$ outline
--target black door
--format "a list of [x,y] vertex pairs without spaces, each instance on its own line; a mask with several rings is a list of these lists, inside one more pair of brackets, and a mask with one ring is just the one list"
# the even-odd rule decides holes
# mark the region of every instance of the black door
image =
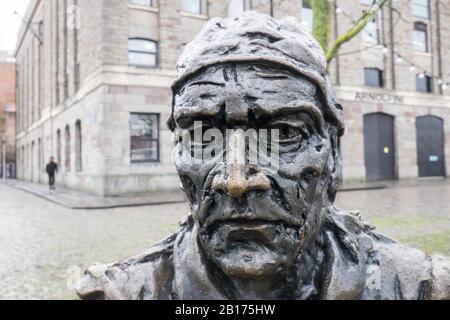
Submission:
[[364,116],[364,140],[365,156],[366,178],[368,181],[391,180],[395,180],[395,157],[394,134],[394,117],[383,113],[372,113]]
[[417,142],[417,149],[419,172],[419,176],[422,177],[445,176],[444,142],[443,121],[442,119],[434,116],[424,116],[416,118]]

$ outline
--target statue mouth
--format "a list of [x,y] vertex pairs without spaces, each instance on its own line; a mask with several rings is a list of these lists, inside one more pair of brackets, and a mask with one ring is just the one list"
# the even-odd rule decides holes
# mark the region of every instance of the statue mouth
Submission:
[[247,221],[249,220],[236,220],[238,221],[223,222],[220,227],[224,233],[224,239],[227,247],[230,248],[238,246],[245,246],[254,243],[258,243],[262,245],[268,245],[272,243],[277,235],[276,226],[277,223],[269,221],[259,220]]
[[298,233],[299,226],[288,223],[286,221],[276,220],[269,220],[255,219],[251,220],[243,218],[238,218],[234,219],[222,220],[217,221],[208,228],[208,234],[220,234],[220,236],[224,242],[224,247],[229,249],[239,247],[250,247],[254,244],[257,244],[267,246],[271,245],[281,233],[286,233],[293,236]]

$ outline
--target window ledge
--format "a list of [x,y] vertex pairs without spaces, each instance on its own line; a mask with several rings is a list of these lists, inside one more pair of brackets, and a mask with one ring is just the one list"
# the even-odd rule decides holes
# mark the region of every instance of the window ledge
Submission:
[[198,14],[181,11],[183,12],[180,13],[182,17],[186,17],[193,18],[201,20],[207,20],[210,18],[207,16],[202,14]]
[[134,68],[146,70],[151,70],[158,69],[159,67],[158,65],[152,66],[146,65],[130,64],[127,66]]
[[412,13],[412,17],[420,20],[420,19],[424,21],[428,21],[428,22],[430,21],[430,17],[425,17],[413,14]]
[[427,57],[431,57],[433,55],[429,52],[424,52],[414,51],[414,55],[415,54]]
[[375,49],[380,49],[384,47],[381,43],[378,42],[378,43],[368,40],[364,40],[363,38],[362,44],[366,47],[369,47]]
[[156,13],[159,13],[159,8],[148,6],[144,6],[138,5],[128,4],[128,8],[133,10],[144,11]]

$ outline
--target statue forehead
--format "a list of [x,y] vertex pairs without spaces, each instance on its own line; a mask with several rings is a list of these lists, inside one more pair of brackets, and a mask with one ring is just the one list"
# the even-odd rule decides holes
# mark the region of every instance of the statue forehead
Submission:
[[283,109],[298,107],[300,112],[303,104],[319,106],[320,102],[317,96],[317,90],[316,86],[303,77],[286,69],[273,66],[254,64],[242,64],[234,65],[222,65],[210,66],[185,83],[176,94],[174,112],[175,119],[185,116],[209,116],[213,116],[225,106],[227,114],[231,115],[240,113],[246,115],[250,107],[254,112],[264,114],[274,114]]

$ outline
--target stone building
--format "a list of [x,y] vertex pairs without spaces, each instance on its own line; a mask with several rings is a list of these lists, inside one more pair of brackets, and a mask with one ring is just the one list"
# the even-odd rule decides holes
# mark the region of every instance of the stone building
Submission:
[[[44,166],[49,156],[54,156],[60,165],[59,184],[107,196],[177,189],[179,184],[171,158],[171,135],[164,124],[170,112],[171,96],[170,86],[175,74],[175,63],[185,44],[191,41],[209,18],[217,16],[234,16],[245,10],[252,10],[278,17],[294,16],[302,20],[305,28],[312,28],[311,8],[307,0],[76,0],[31,0],[17,44],[17,137],[18,175],[21,180],[45,182]],[[373,180],[443,176],[450,170],[450,98],[447,90],[450,71],[450,26],[444,22],[450,17],[450,2],[435,0],[392,1],[395,10],[386,7],[356,38],[342,47],[340,54],[330,65],[330,74],[345,110],[347,134],[342,142],[345,178],[349,180]],[[349,28],[372,0],[337,0],[331,25],[333,38]]]
[[16,109],[15,102],[15,67],[14,58],[10,56],[7,52],[0,51],[0,176],[3,177],[4,171],[7,178],[11,178],[15,176],[15,113]]

